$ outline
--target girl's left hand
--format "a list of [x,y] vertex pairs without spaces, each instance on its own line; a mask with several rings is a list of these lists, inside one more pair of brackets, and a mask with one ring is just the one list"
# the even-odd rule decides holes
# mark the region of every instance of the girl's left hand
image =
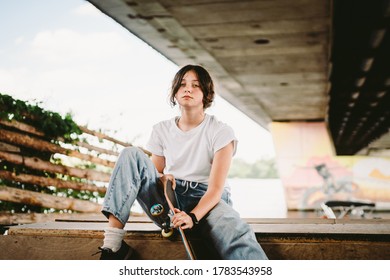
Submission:
[[187,213],[176,208],[175,209],[175,214],[172,219],[173,226],[176,228],[180,227],[183,229],[190,229],[194,226],[191,218]]

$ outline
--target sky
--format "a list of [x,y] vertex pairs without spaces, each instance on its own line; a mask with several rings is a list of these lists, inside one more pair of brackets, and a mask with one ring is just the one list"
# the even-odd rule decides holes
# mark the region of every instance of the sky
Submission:
[[[179,114],[177,106],[173,108],[169,105],[168,96],[171,82],[179,67],[167,59],[86,1],[80,0],[16,0],[10,1],[0,0],[0,93],[10,95],[17,99],[40,102],[40,106],[47,110],[58,112],[63,115],[70,113],[78,124],[87,126],[92,129],[101,130],[111,136],[138,146],[145,146],[153,125],[161,120],[168,119]],[[271,134],[221,98],[217,88],[217,97],[213,106],[206,111],[232,127],[239,141],[236,157],[250,162],[275,156]]]

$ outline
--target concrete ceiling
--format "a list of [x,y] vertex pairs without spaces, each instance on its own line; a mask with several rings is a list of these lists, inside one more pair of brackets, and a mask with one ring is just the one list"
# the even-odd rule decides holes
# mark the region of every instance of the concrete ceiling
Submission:
[[227,0],[89,0],[96,7],[179,66],[191,63],[204,65],[216,80],[218,93],[224,98],[255,121],[266,128],[271,121],[326,121],[337,153],[341,155],[361,154],[390,155],[390,91],[390,31],[390,7],[389,0],[368,1],[364,0],[249,0],[245,1]]

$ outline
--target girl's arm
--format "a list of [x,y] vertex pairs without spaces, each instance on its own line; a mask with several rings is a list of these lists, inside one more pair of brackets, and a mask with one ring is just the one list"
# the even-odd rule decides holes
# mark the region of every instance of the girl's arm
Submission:
[[201,199],[198,204],[191,212],[194,213],[198,220],[202,219],[220,200],[224,189],[225,183],[232,160],[234,147],[233,142],[231,142],[223,148],[219,150],[215,153],[211,169],[209,180],[208,188],[205,194]]
[[[232,159],[234,147],[233,142],[231,142],[223,148],[219,150],[215,153],[211,169],[209,180],[208,188],[206,192],[197,205],[191,212],[195,214],[197,221],[201,219],[220,201],[222,194],[224,190],[225,181],[227,177],[230,166]],[[175,226],[180,226],[184,229],[191,228],[194,226],[191,218],[184,212],[178,210],[173,220],[172,221]]]
[[163,156],[158,156],[154,154],[152,154],[151,159],[157,170],[159,174],[160,175],[162,176],[163,175],[163,171],[165,167],[165,157]]
[[161,182],[165,183],[168,180],[172,181],[170,182],[175,182],[174,180],[174,176],[170,174],[163,174],[163,171],[165,167],[165,157],[163,156],[159,156],[152,154],[151,159],[157,170],[157,171],[159,174]]

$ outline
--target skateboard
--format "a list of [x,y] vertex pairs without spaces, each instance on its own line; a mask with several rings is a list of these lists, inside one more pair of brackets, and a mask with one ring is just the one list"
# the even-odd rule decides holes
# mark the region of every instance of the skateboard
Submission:
[[[173,216],[174,214],[174,208],[178,208],[178,206],[175,193],[170,180],[167,180],[167,182],[164,186],[164,191],[165,197],[169,206],[170,211],[170,215]],[[183,229],[179,226],[178,230],[180,234],[186,251],[188,255],[189,259],[194,260],[196,259],[194,252],[187,238],[186,234]]]
[[[344,218],[348,213],[355,217],[362,218],[366,218],[367,214],[371,214],[375,209],[375,203],[371,203],[355,201],[335,201],[331,200],[325,202],[321,204],[321,206],[327,218],[338,219]],[[338,211],[341,213],[336,217],[334,210]]]
[[[176,197],[174,190],[172,186],[172,181],[168,180],[163,184],[164,192],[164,201],[160,201],[160,203],[155,204],[150,208],[149,212],[153,221],[154,221],[161,226],[162,230],[161,232],[163,237],[167,238],[171,238],[175,233],[175,229],[171,225],[171,219],[174,214],[174,208],[178,208]],[[196,259],[195,254],[187,238],[186,233],[179,226],[178,230],[181,236],[181,238],[188,256],[192,260]]]

